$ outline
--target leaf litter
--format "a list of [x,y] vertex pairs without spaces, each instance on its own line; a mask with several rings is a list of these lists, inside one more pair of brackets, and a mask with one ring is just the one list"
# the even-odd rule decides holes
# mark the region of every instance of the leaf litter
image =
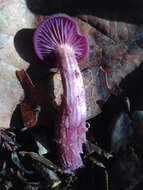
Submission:
[[[123,22],[119,22],[88,15],[80,15],[75,19],[78,21],[81,31],[87,35],[90,42],[90,49],[89,56],[86,62],[81,63],[81,67],[84,79],[87,94],[88,116],[88,122],[90,125],[87,135],[88,140],[84,147],[84,153],[82,157],[85,166],[69,175],[63,174],[56,156],[55,149],[55,143],[53,135],[53,120],[58,111],[57,107],[55,108],[51,102],[47,105],[52,107],[46,115],[44,111],[45,107],[45,102],[51,101],[51,96],[48,94],[44,85],[47,77],[51,78],[56,75],[55,86],[58,93],[58,99],[62,93],[59,73],[47,76],[47,73],[39,79],[28,70],[23,70],[17,71],[15,75],[16,68],[10,71],[8,67],[3,67],[2,63],[0,67],[3,72],[1,79],[1,93],[6,92],[6,96],[8,100],[2,101],[3,95],[0,99],[0,104],[2,108],[0,113],[6,117],[1,121],[0,140],[0,154],[1,160],[0,181],[1,189],[18,189],[20,184],[25,190],[32,189],[36,190],[53,189],[79,189],[87,185],[90,188],[111,190],[118,189],[127,189],[131,190],[140,189],[142,183],[143,175],[142,138],[143,134],[142,121],[142,99],[139,99],[139,103],[136,105],[134,100],[142,95],[142,90],[135,93],[137,82],[141,80],[143,55],[143,48],[142,44],[143,34],[143,29],[142,25],[131,24]],[[17,125],[13,125],[9,128],[10,123],[14,109],[10,112],[6,102],[11,103],[16,106],[18,103],[20,121]],[[23,89],[23,94],[20,92],[17,99],[21,98],[20,102],[13,102],[14,97],[12,95],[13,89],[22,90],[17,84],[18,79]],[[10,60],[12,65],[12,58],[2,56],[1,59],[6,62]],[[9,90],[4,91],[5,82],[9,82]],[[124,97],[129,97],[128,105],[125,106]],[[11,84],[10,82],[13,75],[17,76]],[[122,80],[130,73],[128,81]],[[43,143],[44,135],[42,134],[46,134],[47,141]],[[131,73],[137,66],[139,71]],[[9,77],[3,73],[10,73]],[[3,129],[6,124],[8,129]],[[133,83],[130,78],[134,78]],[[37,146],[38,142],[42,146]],[[43,147],[47,150],[43,152]],[[5,43],[5,37],[4,40],[3,47]],[[41,140],[39,142],[39,135]]]

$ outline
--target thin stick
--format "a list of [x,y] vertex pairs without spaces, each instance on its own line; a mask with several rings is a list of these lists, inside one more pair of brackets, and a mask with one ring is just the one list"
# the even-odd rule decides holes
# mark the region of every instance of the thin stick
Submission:
[[106,179],[106,190],[109,190],[109,176],[107,170],[104,170]]

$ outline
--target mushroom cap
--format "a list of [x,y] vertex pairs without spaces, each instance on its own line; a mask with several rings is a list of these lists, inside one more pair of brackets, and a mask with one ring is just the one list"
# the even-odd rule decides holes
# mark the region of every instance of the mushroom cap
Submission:
[[57,14],[50,16],[43,21],[36,30],[34,34],[34,45],[35,51],[40,59],[43,61],[47,62],[47,58],[49,54],[53,53],[59,45],[69,45],[74,50],[77,61],[81,61],[82,60],[87,56],[88,52],[88,41],[86,36],[82,34],[80,34],[78,26],[75,20],[72,19],[72,18],[65,14]]

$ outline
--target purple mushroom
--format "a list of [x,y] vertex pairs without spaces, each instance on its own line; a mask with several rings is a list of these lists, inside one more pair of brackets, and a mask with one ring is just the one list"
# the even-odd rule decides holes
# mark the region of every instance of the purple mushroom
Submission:
[[83,165],[82,160],[80,154],[83,153],[82,145],[86,140],[86,130],[87,132],[86,123],[86,109],[85,90],[82,75],[79,68],[78,61],[82,60],[87,57],[88,51],[88,42],[86,36],[80,34],[77,23],[70,17],[64,14],[58,14],[50,16],[44,20],[36,30],[34,36],[34,44],[35,50],[39,58],[47,63],[48,55],[55,55],[56,59],[56,64],[60,71],[63,85],[64,92],[62,96],[62,102],[60,108],[60,112],[57,120],[56,127],[56,140],[58,147],[59,156],[63,171],[66,173],[70,173],[73,170],[77,169]]

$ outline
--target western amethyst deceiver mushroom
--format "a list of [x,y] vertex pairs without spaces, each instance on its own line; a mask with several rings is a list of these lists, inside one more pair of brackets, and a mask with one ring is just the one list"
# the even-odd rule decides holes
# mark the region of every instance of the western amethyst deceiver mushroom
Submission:
[[37,54],[39,58],[45,62],[47,62],[49,53],[56,56],[56,64],[60,71],[63,85],[64,92],[62,96],[62,103],[61,103],[59,116],[57,120],[56,127],[56,141],[58,146],[59,156],[63,170],[63,172],[68,173],[82,166],[83,165],[80,153],[83,153],[82,145],[86,140],[86,130],[87,132],[86,123],[86,109],[85,90],[81,73],[77,62],[82,60],[87,57],[88,51],[88,41],[85,35],[80,35],[77,23],[72,18],[67,15],[63,14],[57,14],[50,16],[44,20],[36,30],[34,36],[34,47]]

